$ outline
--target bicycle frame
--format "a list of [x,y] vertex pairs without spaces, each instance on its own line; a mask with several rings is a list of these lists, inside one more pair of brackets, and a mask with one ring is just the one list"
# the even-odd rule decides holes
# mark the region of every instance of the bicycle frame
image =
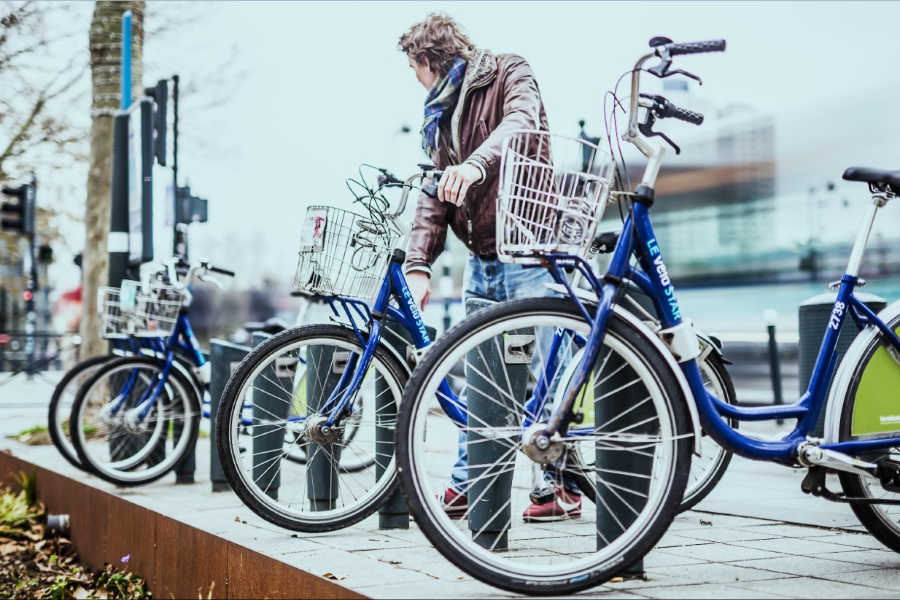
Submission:
[[[392,259],[387,273],[371,310],[361,301],[329,297],[328,301],[336,316],[342,316],[335,303],[339,302],[364,349],[361,356],[354,355],[350,360],[335,390],[324,406],[322,412],[329,414],[326,426],[334,426],[341,415],[348,409],[364,378],[381,338],[383,328],[381,317],[390,316],[409,332],[417,349],[423,349],[430,345],[431,341],[418,308],[409,288],[402,270],[402,265],[405,259],[402,252],[397,252]],[[439,387],[438,400],[446,414],[459,425],[465,423],[466,417],[459,400],[445,379]],[[371,324],[368,338],[357,325],[351,309]],[[397,308],[390,304],[391,298],[397,300]],[[339,397],[339,390],[345,390]],[[349,385],[344,386],[349,378]],[[372,318],[374,314],[380,318]]]
[[[796,450],[812,432],[825,405],[829,383],[835,373],[837,364],[836,348],[839,335],[848,314],[859,329],[873,324],[895,350],[900,351],[900,338],[853,294],[860,281],[855,274],[847,273],[842,277],[829,324],[826,330],[807,390],[794,404],[769,407],[745,408],[730,405],[709,394],[704,387],[696,360],[682,362],[682,369],[691,387],[705,430],[726,449],[749,459],[793,463],[796,459]],[[675,295],[650,220],[648,206],[636,203],[632,213],[627,219],[609,268],[609,275],[633,281],[652,298],[664,327],[669,328],[682,324],[682,319]],[[748,437],[731,428],[722,418],[750,421],[797,419],[796,427],[780,441],[762,441]],[[900,437],[827,444],[819,446],[824,449],[847,453],[895,446],[900,443]],[[629,259],[634,252],[639,258],[641,269],[630,266]],[[611,291],[604,289],[604,296]]]
[[[874,325],[894,350],[900,354],[900,338],[876,315],[853,294],[859,284],[858,271],[877,211],[887,202],[887,197],[876,194],[868,210],[852,251],[846,273],[840,280],[836,299],[807,390],[794,404],[755,408],[744,408],[730,405],[710,394],[705,388],[696,359],[697,340],[690,324],[683,321],[673,286],[649,216],[655,183],[665,151],[660,144],[652,144],[637,128],[637,110],[640,105],[639,80],[643,64],[655,55],[650,53],[639,60],[632,73],[632,90],[629,126],[623,138],[637,147],[649,159],[639,189],[612,255],[607,274],[600,281],[581,257],[561,255],[545,256],[545,266],[549,268],[557,282],[563,284],[585,317],[592,321],[592,327],[582,363],[569,386],[564,401],[555,407],[545,431],[545,435],[565,434],[575,399],[587,381],[601,344],[610,312],[614,305],[619,286],[625,280],[630,280],[652,299],[663,329],[681,336],[682,347],[695,350],[678,361],[695,400],[703,429],[717,442],[729,451],[749,459],[797,464],[800,446],[811,443],[809,438],[827,401],[828,388],[837,368],[836,345],[848,312],[858,329]],[[747,437],[731,427],[726,419],[752,421],[796,419],[796,427],[781,440],[767,441]],[[597,293],[599,305],[595,317],[591,318],[562,272],[560,264],[578,267]],[[899,446],[900,437],[820,444],[819,449],[840,453],[850,453]],[[632,255],[638,258],[638,267],[631,266]]]

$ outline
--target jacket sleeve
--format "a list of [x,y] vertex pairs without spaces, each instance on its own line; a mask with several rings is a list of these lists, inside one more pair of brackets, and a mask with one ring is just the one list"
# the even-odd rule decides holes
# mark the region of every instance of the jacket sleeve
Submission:
[[444,249],[447,233],[449,205],[435,198],[430,197],[424,193],[420,194],[407,250],[406,271],[415,270],[425,270],[430,273],[430,267]]
[[528,63],[521,57],[513,55],[507,59],[504,77],[500,83],[503,87],[503,118],[485,141],[475,150],[469,158],[479,161],[484,167],[488,176],[495,175],[499,170],[503,140],[510,132],[521,129],[538,129],[540,125],[540,112],[541,100],[536,80]]

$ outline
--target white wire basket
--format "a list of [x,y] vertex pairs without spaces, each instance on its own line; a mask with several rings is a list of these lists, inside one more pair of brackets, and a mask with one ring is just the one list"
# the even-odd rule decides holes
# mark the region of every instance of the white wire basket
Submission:
[[512,132],[503,141],[497,225],[497,249],[499,259],[504,262],[538,264],[540,255],[551,253],[571,254],[586,258],[609,198],[615,167],[614,160],[610,154],[584,139],[567,137],[543,131],[522,131]]
[[301,247],[294,285],[297,290],[308,293],[368,300],[375,297],[381,287],[394,250],[399,246],[401,233],[388,222],[375,216],[364,217],[349,211],[325,206],[308,207],[301,237]]
[[184,293],[171,286],[155,282],[143,286],[139,281],[122,281],[122,288],[101,287],[98,293],[98,307],[100,311],[101,336],[106,339],[120,339],[128,337],[168,337],[174,331],[184,299]]

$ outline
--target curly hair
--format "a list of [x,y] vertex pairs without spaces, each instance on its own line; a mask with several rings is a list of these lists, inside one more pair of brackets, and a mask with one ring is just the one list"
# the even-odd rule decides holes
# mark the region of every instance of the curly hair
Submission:
[[468,60],[475,48],[460,25],[451,17],[444,13],[431,13],[425,20],[412,26],[399,40],[399,49],[415,60],[417,64],[424,66],[427,62],[431,69],[440,75],[445,76],[458,56]]

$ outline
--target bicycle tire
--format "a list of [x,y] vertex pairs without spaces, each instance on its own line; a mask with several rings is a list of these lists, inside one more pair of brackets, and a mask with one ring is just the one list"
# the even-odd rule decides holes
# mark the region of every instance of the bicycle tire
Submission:
[[[241,462],[241,443],[238,422],[244,406],[245,391],[256,371],[264,367],[266,362],[292,346],[305,342],[312,345],[315,340],[342,344],[362,352],[363,348],[353,330],[337,325],[308,325],[286,330],[258,345],[245,357],[230,378],[223,392],[216,419],[216,448],[224,474],[235,493],[247,507],[264,520],[289,530],[311,533],[333,531],[353,525],[373,514],[384,504],[397,488],[396,461],[391,460],[380,488],[369,498],[343,513],[325,518],[314,518],[313,514],[300,516],[274,506],[264,498],[259,487],[245,479]],[[375,351],[372,366],[379,365],[381,375],[387,374],[394,379],[396,389],[401,390],[405,387],[408,377],[406,370],[385,348],[378,346]]]
[[[900,506],[861,504],[851,502],[850,506],[862,525],[877,539],[888,548],[896,552],[900,552]],[[842,400],[844,404],[839,432],[841,442],[857,439],[852,433],[852,421],[857,394],[866,369],[877,353],[885,352],[886,343],[882,341],[883,337],[880,333],[872,341],[863,353],[860,361],[856,366],[846,395]],[[900,494],[888,492],[881,487],[878,480],[840,471],[838,475],[843,490],[847,497],[864,498],[874,498],[877,491],[883,499],[900,500]],[[893,447],[882,451],[869,451],[856,457],[871,462],[889,455],[896,461],[900,455],[900,448]],[[900,316],[887,323],[891,330],[897,331],[900,326]],[[886,358],[892,368],[898,368],[891,358]]]
[[[642,360],[642,368],[649,373],[662,392],[668,409],[667,416],[676,437],[668,442],[672,446],[671,469],[667,468],[668,480],[644,525],[610,555],[587,566],[576,564],[577,571],[567,573],[544,573],[517,571],[498,564],[502,556],[487,552],[457,532],[418,475],[420,467],[413,453],[424,422],[417,419],[417,410],[426,418],[432,399],[423,397],[430,394],[446,365],[442,366],[445,358],[452,363],[452,354],[462,352],[463,343],[481,333],[489,338],[498,334],[494,330],[503,322],[530,315],[566,323],[583,320],[577,307],[569,299],[551,298],[531,298],[502,303],[479,311],[450,329],[430,348],[412,376],[400,404],[396,453],[402,488],[416,523],[436,549],[463,571],[485,583],[508,591],[538,595],[570,594],[596,586],[624,572],[654,547],[668,528],[678,511],[687,481],[693,436],[686,399],[674,373],[667,368],[658,368],[667,363],[660,350],[632,325],[615,313],[610,313],[605,340],[613,339]],[[517,327],[527,327],[525,318]],[[589,305],[588,310],[594,312],[597,308]]]
[[94,372],[103,364],[117,357],[109,355],[102,355],[86,359],[73,366],[63,377],[54,389],[48,409],[48,430],[53,444],[63,457],[71,464],[80,470],[84,470],[82,464],[72,443],[63,427],[63,422],[59,417],[58,412],[67,388],[79,377],[86,375],[90,372]]
[[[190,417],[184,442],[180,441],[174,454],[165,456],[163,461],[155,466],[156,470],[139,471],[130,469],[122,470],[112,470],[104,468],[87,452],[86,441],[83,434],[84,426],[80,425],[74,430],[81,434],[72,437],[73,444],[83,467],[88,471],[104,480],[118,485],[131,487],[148,484],[158,480],[170,473],[179,463],[185,454],[195,447],[199,432],[199,424],[201,416],[201,405],[193,383],[177,369],[171,369],[168,374],[167,385],[173,385],[178,388],[179,398],[183,398],[187,408],[185,414]],[[88,402],[89,394],[101,381],[117,371],[132,368],[162,368],[163,362],[156,358],[145,356],[129,356],[115,359],[100,367],[80,389],[73,403],[71,422],[80,423],[84,405]],[[169,428],[168,421],[164,421],[163,427]]]

